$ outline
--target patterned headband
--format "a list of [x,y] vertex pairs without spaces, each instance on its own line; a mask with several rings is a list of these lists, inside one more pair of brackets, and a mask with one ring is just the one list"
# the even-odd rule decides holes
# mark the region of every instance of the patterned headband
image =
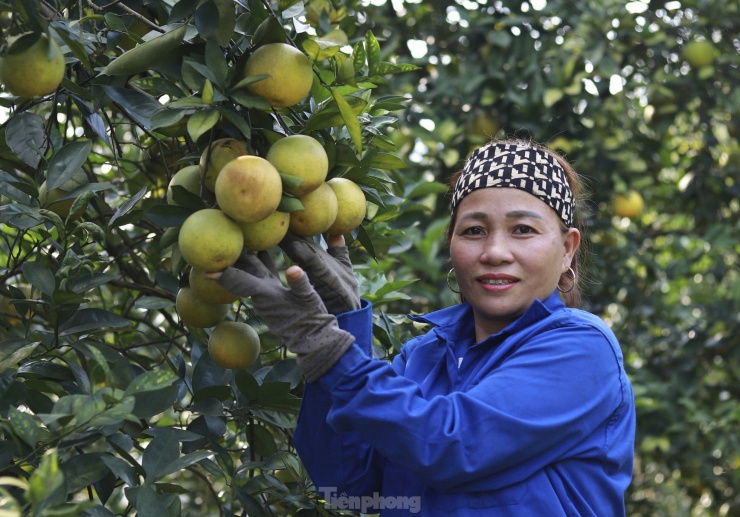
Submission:
[[480,188],[495,187],[508,187],[523,190],[542,200],[555,211],[568,227],[572,227],[573,207],[573,195],[567,181],[565,172],[554,156],[541,149],[524,144],[512,144],[492,143],[475,150],[467,161],[454,188],[451,206],[453,214],[463,197]]

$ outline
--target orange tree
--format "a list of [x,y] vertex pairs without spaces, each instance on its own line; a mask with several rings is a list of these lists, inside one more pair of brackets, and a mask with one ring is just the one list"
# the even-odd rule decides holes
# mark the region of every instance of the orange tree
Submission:
[[[110,2],[45,2],[22,0],[2,4],[3,55],[13,62],[12,76],[26,74],[22,85],[37,84],[53,40],[67,61],[62,79],[43,91],[3,87],[0,133],[0,293],[3,303],[0,309],[0,504],[5,515],[209,515],[326,514],[290,443],[303,383],[293,358],[251,313],[248,300],[232,301],[227,310],[207,308],[216,318],[251,324],[260,334],[261,354],[249,368],[224,369],[207,353],[212,321],[188,326],[177,316],[176,296],[193,278],[179,247],[179,228],[191,213],[216,206],[201,169],[218,160],[209,143],[232,138],[245,153],[264,157],[272,144],[285,135],[306,134],[321,142],[329,161],[328,179],[342,176],[360,185],[369,205],[364,225],[346,236],[360,263],[384,252],[401,233],[391,225],[406,201],[395,192],[388,170],[405,167],[390,136],[407,101],[384,88],[388,76],[416,69],[385,53],[369,26],[363,26],[358,11],[306,7],[301,1]],[[278,50],[252,72],[246,69],[251,57],[266,48]],[[299,198],[283,194],[278,210],[289,213],[302,207]],[[170,182],[179,169],[196,171],[195,179]],[[379,302],[395,289],[392,283],[372,293]],[[31,47],[42,68],[28,66]],[[214,245],[226,235],[201,235]]]
[[[330,176],[344,176],[359,182],[370,204],[363,226],[348,236],[363,296],[374,301],[376,353],[391,357],[417,329],[403,316],[456,302],[444,284],[447,270],[445,182],[471,149],[494,135],[515,134],[549,144],[567,156],[589,183],[590,265],[585,283],[586,307],[608,320],[620,338],[639,407],[635,475],[627,497],[629,516],[738,515],[739,377],[738,179],[740,174],[737,5],[719,0],[641,1],[366,2],[317,0],[310,2],[129,2],[76,4],[19,2],[1,5],[3,35],[48,32],[60,43],[68,63],[64,80],[54,93],[28,100],[4,94],[0,146],[3,239],[0,243],[1,406],[3,503],[37,513],[55,510],[123,513],[290,514],[325,512],[290,445],[290,434],[303,387],[292,360],[249,312],[248,299],[233,304],[228,318],[255,324],[263,344],[258,364],[235,372],[217,368],[207,354],[208,329],[185,328],[174,310],[175,294],[189,279],[175,239],[185,215],[213,203],[201,185],[199,196],[174,188],[179,208],[167,204],[164,190],[175,169],[196,164],[211,141],[229,137],[248,142],[250,152],[262,156],[278,137],[301,132],[320,139],[331,160]],[[311,57],[315,79],[309,95],[294,107],[271,107],[247,88],[256,79],[238,74],[257,46],[287,42]],[[641,194],[643,211],[631,218],[616,214],[612,198],[629,190]],[[50,204],[46,182],[67,189],[65,210]],[[114,60],[126,49],[139,49],[132,59]],[[283,209],[296,208],[288,195]]]

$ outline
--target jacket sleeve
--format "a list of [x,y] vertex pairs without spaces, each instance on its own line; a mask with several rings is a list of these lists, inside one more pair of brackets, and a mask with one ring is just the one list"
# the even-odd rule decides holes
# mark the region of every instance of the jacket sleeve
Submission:
[[[300,458],[318,490],[325,487],[330,487],[338,493],[345,493],[349,495],[368,495],[380,490],[381,480],[379,458],[372,447],[357,433],[351,430],[338,432],[329,426],[326,419],[332,404],[331,397],[314,382],[306,384],[297,424],[293,437],[293,441]],[[349,332],[355,337],[355,350],[366,360],[371,357],[372,337],[372,306],[363,299],[361,309],[337,315],[340,328]]]
[[468,390],[425,399],[417,383],[400,375],[388,364],[368,358],[356,347],[350,349],[334,367],[316,382],[331,397],[327,422],[338,433],[358,433],[377,453],[412,472],[429,485],[439,490],[495,490],[524,479],[563,456],[578,454],[579,447],[607,447],[606,431],[598,444],[586,439],[598,428],[626,411],[630,391],[616,344],[599,329],[585,325],[550,330],[530,339],[479,383]]

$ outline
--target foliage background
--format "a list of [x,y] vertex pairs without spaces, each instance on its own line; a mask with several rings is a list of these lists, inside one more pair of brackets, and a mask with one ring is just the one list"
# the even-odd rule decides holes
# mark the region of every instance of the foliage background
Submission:
[[[392,356],[407,338],[420,332],[403,316],[455,303],[444,282],[447,271],[445,184],[471,149],[494,135],[518,135],[551,145],[565,154],[590,185],[587,232],[591,242],[585,306],[610,322],[622,345],[639,406],[635,480],[626,497],[630,516],[740,515],[739,378],[740,277],[738,273],[740,131],[740,15],[737,3],[714,0],[657,1],[439,2],[334,2],[334,9],[306,24],[304,4],[229,0],[66,3],[0,2],[3,36],[47,29],[64,46],[68,75],[56,94],[34,100],[0,96],[5,113],[0,131],[0,295],[0,432],[1,506],[10,515],[325,515],[289,439],[303,387],[293,361],[251,314],[247,300],[234,305],[230,318],[252,322],[262,331],[263,353],[257,365],[235,373],[215,366],[204,349],[209,331],[182,326],[174,309],[174,295],[188,277],[175,243],[178,224],[203,202],[182,196],[182,208],[165,204],[165,187],[177,167],[196,162],[209,140],[224,136],[244,137],[260,155],[278,135],[304,131],[323,140],[332,158],[332,173],[357,179],[370,201],[367,223],[349,239],[363,294],[374,302],[377,354]],[[314,62],[323,80],[301,106],[273,111],[239,87],[239,71],[253,44],[287,37],[303,50],[323,52]],[[110,76],[100,73],[136,35],[137,12],[168,33],[188,20],[183,41],[139,58],[137,67]],[[85,172],[85,184],[71,194],[79,216],[62,219],[38,206],[38,189],[45,180],[60,185],[79,169]],[[645,211],[635,220],[615,216],[610,203],[615,192],[637,189],[645,200]],[[693,69],[681,55],[686,45],[697,38],[712,41],[718,53],[710,66]],[[349,47],[314,42],[338,25],[349,36]]]

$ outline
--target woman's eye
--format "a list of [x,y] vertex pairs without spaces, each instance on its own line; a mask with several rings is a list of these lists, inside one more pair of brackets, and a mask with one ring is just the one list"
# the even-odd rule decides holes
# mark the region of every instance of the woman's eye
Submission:
[[520,225],[515,228],[515,233],[520,234],[529,234],[534,233],[534,229],[531,227],[524,225]]
[[471,227],[464,229],[462,233],[465,235],[481,235],[483,232],[482,228],[478,227]]

